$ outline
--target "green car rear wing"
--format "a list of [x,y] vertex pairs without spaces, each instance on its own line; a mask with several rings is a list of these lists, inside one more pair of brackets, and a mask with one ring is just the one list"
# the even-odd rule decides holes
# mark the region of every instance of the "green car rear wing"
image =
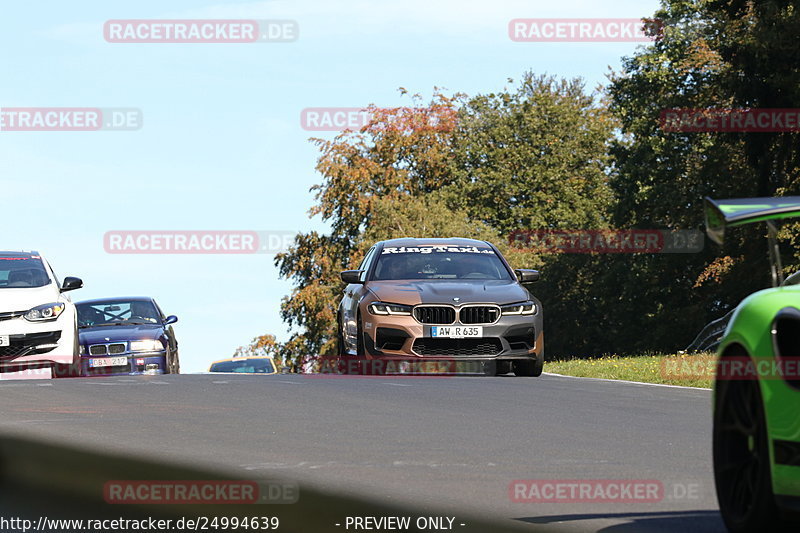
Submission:
[[776,286],[782,283],[783,279],[781,262],[775,237],[776,229],[772,221],[782,219],[794,217],[800,217],[800,196],[789,196],[789,197],[755,198],[716,200],[705,197],[705,210],[706,232],[710,239],[718,244],[723,245],[726,228],[757,222],[766,222],[769,230],[769,248],[772,271],[773,285]]
[[796,217],[800,217],[800,196],[793,196],[789,197],[729,199],[725,200],[715,200],[705,197],[705,210],[706,230],[710,239],[718,244],[722,245],[726,227],[731,227],[749,223]]

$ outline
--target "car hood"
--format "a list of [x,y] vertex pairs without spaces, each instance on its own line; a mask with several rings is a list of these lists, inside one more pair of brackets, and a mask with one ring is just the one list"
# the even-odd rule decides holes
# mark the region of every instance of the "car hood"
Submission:
[[435,280],[431,281],[423,280],[414,281],[376,281],[368,283],[368,289],[375,295],[378,300],[408,305],[439,303],[445,304],[490,303],[504,304],[524,301],[530,298],[529,293],[515,281],[493,280]]
[[152,340],[159,339],[163,333],[163,327],[154,323],[153,325],[106,326],[91,327],[79,330],[80,343],[87,344],[118,342],[132,340]]
[[59,301],[63,301],[61,294],[53,282],[49,284],[41,287],[29,288],[9,288],[5,287],[0,289],[0,312],[13,312],[26,311],[33,307],[40,305]]

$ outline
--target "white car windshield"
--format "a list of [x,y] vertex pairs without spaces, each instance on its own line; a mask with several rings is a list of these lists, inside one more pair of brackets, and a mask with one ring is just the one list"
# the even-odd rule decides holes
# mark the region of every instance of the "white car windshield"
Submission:
[[49,284],[51,281],[40,257],[31,255],[4,255],[0,254],[0,289],[11,288],[24,288],[41,287]]

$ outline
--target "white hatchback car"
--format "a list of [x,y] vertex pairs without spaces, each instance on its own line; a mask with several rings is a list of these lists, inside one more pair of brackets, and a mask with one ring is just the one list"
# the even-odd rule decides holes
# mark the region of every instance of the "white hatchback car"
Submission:
[[37,252],[0,252],[0,380],[12,377],[37,377],[78,375],[79,365],[77,325],[75,306],[65,292],[80,288],[84,284],[79,278],[68,277],[60,284],[51,267]]

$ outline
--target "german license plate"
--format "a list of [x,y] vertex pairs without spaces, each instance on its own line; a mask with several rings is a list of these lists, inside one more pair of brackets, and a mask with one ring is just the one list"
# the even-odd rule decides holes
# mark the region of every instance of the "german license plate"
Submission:
[[482,326],[431,326],[430,335],[431,337],[454,338],[465,338],[470,337],[479,338],[483,336],[483,330]]
[[89,360],[89,366],[93,368],[103,367],[122,366],[126,366],[128,363],[127,357],[113,357],[109,358],[94,358]]
[[0,335],[0,346],[10,346],[10,337],[6,335],[4,336]]

